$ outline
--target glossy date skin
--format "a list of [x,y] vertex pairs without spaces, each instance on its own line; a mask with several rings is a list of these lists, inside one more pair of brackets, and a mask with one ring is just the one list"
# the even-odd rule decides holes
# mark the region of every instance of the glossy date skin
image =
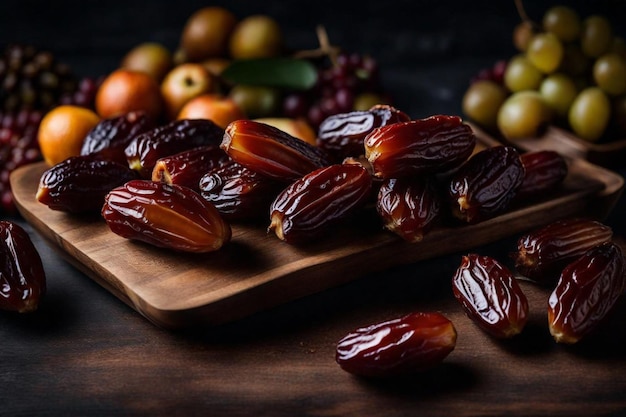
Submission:
[[336,361],[343,370],[356,375],[365,377],[384,378],[414,373],[430,369],[441,363],[454,349],[456,345],[457,332],[451,321],[441,314],[436,312],[416,312],[397,318],[354,330],[342,338],[338,343],[336,349]]
[[317,143],[319,147],[327,151],[335,162],[340,162],[344,159],[350,157],[358,157],[364,155],[365,151],[364,146],[364,139],[373,129],[384,126],[400,122],[406,122],[411,119],[407,114],[389,105],[377,105],[366,111],[356,111],[329,116],[321,123],[318,132]]
[[102,211],[102,215],[111,231],[125,238],[145,242],[154,246],[187,252],[209,252],[217,250],[230,241],[231,235],[230,225],[224,221],[217,210],[197,193],[186,187],[147,180],[133,180],[113,190],[106,196]]
[[125,154],[129,167],[137,171],[143,179],[150,179],[155,165],[158,159],[200,146],[219,145],[224,134],[224,130],[211,121],[204,119],[187,119],[170,122],[164,126],[160,126],[136,136],[125,149]]
[[568,166],[566,161],[559,153],[549,150],[541,150],[543,151],[528,152],[520,155],[520,159],[525,172],[524,180],[518,190],[515,199],[520,202],[537,198],[543,197],[549,192],[553,191],[563,182],[567,175],[568,171]]
[[452,201],[453,216],[467,223],[476,223],[490,218],[502,213],[509,207],[524,179],[524,169],[521,163],[518,152],[512,147],[504,146],[495,146],[481,151],[475,154],[456,171],[451,177],[448,188],[449,195]]
[[376,177],[383,178],[399,178],[422,174],[446,172],[460,165],[472,154],[476,143],[476,138],[470,126],[464,123],[459,116],[436,115],[423,119],[396,123],[375,129],[364,138],[365,155],[372,165]]
[[517,251],[512,254],[516,270],[527,278],[544,285],[554,285],[564,267],[593,247],[612,240],[613,232],[611,228],[595,220],[580,218],[569,218],[553,222],[545,226],[529,232],[520,237],[517,242]]
[[597,327],[613,309],[617,301],[623,295],[626,284],[623,254],[619,247],[611,242],[607,242],[591,249],[564,269],[555,288],[551,294],[548,303],[548,320],[550,332],[556,341],[560,343],[573,344],[578,342]]
[[202,176],[199,182],[199,188],[201,196],[214,205],[224,218],[231,220],[253,220],[267,216],[268,210],[271,203],[278,194],[284,187],[283,183],[261,175],[231,160],[230,162],[214,169]]
[[233,160],[251,170],[279,181],[286,182],[296,180],[317,169],[329,165],[328,155],[321,149],[292,136],[278,128],[262,123],[251,120],[237,120],[227,126],[220,146]]
[[363,166],[355,164],[336,164],[313,171],[290,185],[281,192],[272,203],[270,209],[270,225],[267,230],[273,230],[278,238],[289,243],[304,243],[315,239],[334,223],[361,207],[369,198],[372,185],[372,179],[368,172]]
[[83,155],[92,155],[100,159],[111,160],[126,165],[127,161],[125,153],[125,149],[136,136],[153,129],[156,127],[155,122],[143,112],[137,111],[133,111],[116,117],[101,120],[86,136],[83,143],[80,154]]
[[207,145],[186,150],[179,153],[161,158],[156,163],[152,172],[152,180],[169,184],[175,184],[188,187],[199,193],[199,182],[203,175],[214,169],[228,164],[231,160],[225,152],[216,145]]
[[453,294],[462,306],[467,316],[489,335],[501,339],[510,338],[520,333],[526,325],[528,319],[529,305],[526,297],[510,270],[493,258],[474,254],[469,254],[462,257],[461,263],[454,275],[452,281]]
[[385,228],[395,233],[407,241],[412,243],[421,241],[424,235],[430,231],[442,218],[442,205],[435,187],[429,178],[422,178],[404,179],[391,179],[383,180],[378,193],[376,208]]
[[37,310],[46,292],[46,276],[40,256],[28,234],[21,226],[9,221],[0,221],[0,278],[2,282],[0,286],[0,309],[13,312],[28,313]]
[[71,157],[45,171],[40,178],[36,198],[41,203],[47,205],[50,209],[72,213],[97,213],[101,210],[106,194],[116,187],[138,177],[137,173],[126,166],[113,161],[96,159],[93,155]]

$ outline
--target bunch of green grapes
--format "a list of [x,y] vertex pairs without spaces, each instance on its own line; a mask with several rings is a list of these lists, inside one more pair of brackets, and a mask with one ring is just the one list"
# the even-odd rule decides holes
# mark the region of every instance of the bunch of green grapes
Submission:
[[496,130],[509,140],[535,136],[548,124],[555,124],[569,129],[585,140],[596,141],[606,138],[608,132],[614,129],[619,134],[626,134],[626,126],[619,126],[619,120],[623,120],[626,113],[626,41],[614,33],[614,29],[607,17],[596,14],[583,18],[569,6],[557,5],[546,10],[540,25],[526,20],[522,21],[513,31],[513,41],[519,53],[506,61],[506,66],[501,77],[483,76],[473,81],[463,97],[463,112],[476,123],[490,130]]

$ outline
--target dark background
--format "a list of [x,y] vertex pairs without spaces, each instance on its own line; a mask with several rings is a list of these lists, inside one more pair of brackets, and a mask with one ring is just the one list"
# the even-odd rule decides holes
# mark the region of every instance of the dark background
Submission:
[[[467,86],[467,80],[480,69],[515,53],[511,41],[513,28],[520,20],[513,0],[420,0],[354,1],[321,0],[311,1],[193,1],[189,0],[171,1],[142,0],[132,1],[94,1],[58,0],[46,2],[17,0],[3,0],[0,4],[0,45],[16,42],[28,43],[51,50],[79,74],[96,76],[108,73],[116,67],[126,51],[144,41],[157,41],[174,50],[178,44],[181,31],[187,18],[197,9],[210,5],[221,5],[231,10],[240,18],[255,14],[267,14],[275,18],[281,26],[288,47],[295,49],[309,49],[318,46],[314,30],[319,23],[325,26],[333,43],[349,51],[373,55],[381,65],[384,84],[397,105],[415,117],[436,113],[460,113],[460,97]],[[626,0],[575,1],[527,1],[523,4],[530,17],[538,21],[551,4],[566,4],[572,6],[584,17],[593,12],[607,15],[619,33],[626,11]]]

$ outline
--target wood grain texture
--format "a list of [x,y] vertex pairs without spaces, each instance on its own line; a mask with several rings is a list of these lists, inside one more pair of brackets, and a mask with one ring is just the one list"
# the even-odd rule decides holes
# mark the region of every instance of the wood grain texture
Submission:
[[601,217],[609,210],[623,187],[623,179],[618,175],[581,161],[573,161],[563,186],[551,199],[512,209],[505,214],[476,225],[444,227],[433,230],[419,244],[408,244],[391,234],[380,230],[378,224],[370,219],[358,219],[316,243],[300,247],[289,245],[266,233],[263,227],[234,224],[232,241],[225,249],[209,254],[184,254],[156,248],[122,238],[112,233],[101,219],[78,217],[54,211],[36,201],[35,194],[40,176],[47,166],[41,163],[19,169],[12,176],[12,188],[21,214],[42,234],[57,245],[69,261],[157,325],[169,328],[187,327],[199,324],[218,324],[233,320],[352,280],[369,273],[482,245],[565,216],[582,215]]

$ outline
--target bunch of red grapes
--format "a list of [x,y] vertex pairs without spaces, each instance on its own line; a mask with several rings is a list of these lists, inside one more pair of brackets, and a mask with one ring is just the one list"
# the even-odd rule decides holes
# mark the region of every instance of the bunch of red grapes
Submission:
[[93,108],[99,80],[90,78],[76,79],[67,66],[57,61],[52,53],[27,45],[9,45],[0,56],[0,213],[15,214],[16,210],[9,180],[10,174],[20,166],[40,160],[41,156],[37,139],[37,134],[40,122],[47,111],[60,104],[70,104]]
[[283,105],[284,116],[292,118],[305,118],[316,130],[324,119],[331,115],[358,110],[365,110],[373,104],[388,103],[389,99],[384,93],[380,80],[378,62],[370,56],[343,52],[338,54],[335,60],[329,65],[325,62],[319,66],[317,83],[311,90],[289,94],[284,98]]

